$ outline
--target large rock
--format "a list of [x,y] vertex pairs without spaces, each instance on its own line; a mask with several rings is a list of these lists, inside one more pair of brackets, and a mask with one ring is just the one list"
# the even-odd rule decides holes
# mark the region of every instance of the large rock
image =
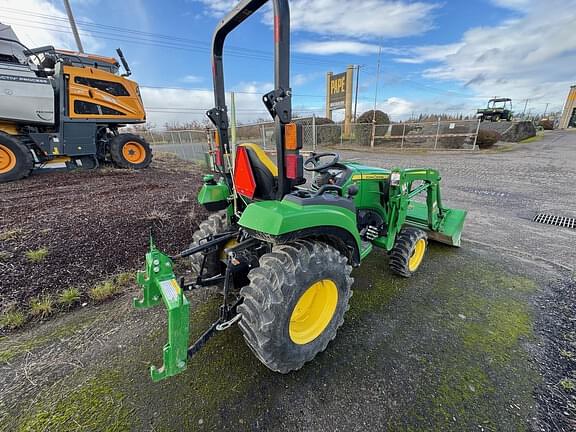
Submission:
[[488,122],[486,121],[481,123],[480,128],[482,130],[489,130],[497,132],[501,135],[501,141],[510,142],[518,142],[536,135],[536,129],[532,121],[496,122]]

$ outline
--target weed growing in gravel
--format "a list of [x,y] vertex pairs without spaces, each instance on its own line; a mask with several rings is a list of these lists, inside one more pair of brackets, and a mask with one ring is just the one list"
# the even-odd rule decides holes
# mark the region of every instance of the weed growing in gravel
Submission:
[[12,256],[12,254],[8,252],[2,251],[0,251],[0,262],[9,260]]
[[5,241],[14,240],[18,237],[23,233],[23,229],[13,229],[15,230],[10,230],[0,233],[0,241]]
[[126,273],[122,273],[115,276],[115,282],[122,287],[123,287],[129,284],[135,280],[135,276],[133,273],[129,272],[124,272]]
[[146,219],[151,220],[158,220],[163,221],[168,220],[170,216],[167,212],[157,209],[153,209],[146,214]]
[[31,299],[30,304],[30,314],[34,317],[38,317],[42,319],[52,314],[54,304],[51,298],[47,296],[42,298],[35,298]]
[[576,355],[574,352],[562,349],[561,351],[560,349],[560,355],[565,358],[571,360],[576,360]]
[[72,305],[80,300],[80,293],[79,289],[75,288],[69,288],[62,291],[59,295],[58,299],[58,303],[64,306],[68,307]]
[[12,310],[14,311],[9,311],[5,313],[0,316],[0,328],[5,329],[15,329],[20,327],[26,322],[26,317],[24,313],[20,311]]
[[97,285],[89,290],[88,294],[91,299],[97,302],[101,302],[108,299],[112,297],[119,292],[121,287],[113,281],[107,281]]
[[29,250],[25,253],[28,260],[34,263],[38,263],[43,261],[47,256],[49,252],[48,253],[48,249],[44,247],[36,250]]
[[570,392],[576,389],[576,382],[573,380],[569,378],[565,378],[560,381],[560,385],[565,391],[569,391]]

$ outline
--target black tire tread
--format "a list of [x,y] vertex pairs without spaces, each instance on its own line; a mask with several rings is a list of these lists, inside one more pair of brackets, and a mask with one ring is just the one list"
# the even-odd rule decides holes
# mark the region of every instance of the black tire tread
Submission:
[[406,227],[401,230],[397,236],[395,244],[389,255],[389,266],[392,272],[400,276],[408,278],[412,276],[417,269],[414,272],[410,271],[408,264],[416,243],[421,239],[425,239],[427,245],[427,236],[426,232],[420,229],[411,227]]
[[[228,226],[226,210],[212,214],[205,220],[201,222],[197,230],[193,234],[192,242],[189,247],[191,248],[198,246],[200,241],[208,236],[217,234],[223,232]],[[213,274],[219,270],[220,262],[219,257],[215,254],[211,254],[206,257],[205,274],[209,275]],[[197,274],[199,273],[203,258],[203,254],[199,253],[190,256],[191,270]]]
[[[344,314],[349,308],[349,300],[352,295],[350,288],[354,279],[350,276],[352,269],[345,257],[332,247],[324,243],[301,240],[293,243],[275,246],[272,252],[264,255],[260,258],[260,267],[251,270],[248,276],[251,283],[240,290],[244,300],[237,310],[242,316],[239,326],[249,347],[260,361],[271,370],[284,373],[299,369],[306,363],[310,361],[320,352],[324,351],[331,340],[335,338],[338,329],[344,323]],[[287,358],[282,343],[291,343],[272,336],[274,331],[279,328],[291,312],[289,308],[291,295],[298,291],[298,281],[299,275],[327,265],[332,265],[340,270],[345,282],[343,303],[337,307],[337,320],[333,326],[332,322],[324,332],[308,345],[313,344],[315,349]]]
[[9,172],[0,175],[0,183],[23,179],[30,175],[34,167],[34,159],[30,150],[15,137],[0,131],[0,143],[9,148],[15,153],[17,162],[15,168]]

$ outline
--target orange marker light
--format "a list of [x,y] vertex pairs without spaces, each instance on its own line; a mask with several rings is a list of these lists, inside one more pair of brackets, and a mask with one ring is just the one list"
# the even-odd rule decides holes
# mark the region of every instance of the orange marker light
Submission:
[[301,146],[298,139],[298,125],[295,123],[290,123],[285,125],[285,149],[290,150],[300,150]]

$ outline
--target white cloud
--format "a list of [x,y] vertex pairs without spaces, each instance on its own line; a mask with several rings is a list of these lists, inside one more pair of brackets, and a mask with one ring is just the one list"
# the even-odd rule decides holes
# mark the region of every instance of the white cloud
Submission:
[[[208,121],[205,112],[214,106],[213,89],[201,89],[189,90],[181,88],[161,88],[141,87],[141,93],[147,113],[148,122],[154,126],[160,128],[167,124],[178,123],[182,124],[192,122],[203,122]],[[241,122],[249,122],[261,118],[270,118],[262,102],[262,94],[273,89],[273,83],[248,82],[250,83],[241,83],[230,90],[236,92],[237,119]],[[227,93],[227,104],[230,112],[230,97]]]
[[378,45],[371,44],[353,41],[326,41],[320,42],[309,41],[296,44],[295,51],[302,53],[320,55],[348,54],[361,55],[365,55],[377,53],[379,49]]
[[[517,100],[529,98],[535,104],[540,103],[543,109],[546,102],[550,102],[554,105],[561,105],[570,84],[575,84],[574,65],[576,65],[576,34],[573,29],[576,18],[576,0],[523,1],[497,0],[500,5],[517,9],[519,16],[491,27],[474,28],[467,31],[458,43],[436,47],[424,47],[417,49],[410,61],[417,62],[436,61],[438,64],[425,70],[424,76],[432,79],[459,81],[478,95],[485,97],[496,96],[507,96]],[[534,105],[535,111],[540,109],[538,105]],[[525,11],[520,12],[521,6]]]
[[[420,1],[390,0],[357,0],[353,2],[340,0],[292,0],[290,4],[291,14],[291,29],[327,35],[341,35],[349,37],[372,37],[393,38],[421,34],[432,28],[433,24],[433,13],[439,5]],[[218,16],[230,11],[238,1],[232,0],[198,0],[206,6],[210,12]],[[265,21],[271,25],[272,21],[269,11]]]
[[192,83],[198,83],[204,81],[204,78],[196,75],[188,74],[190,75],[186,75],[180,79],[181,82]]
[[[68,31],[67,16],[63,8],[57,8],[53,2],[46,0],[0,0],[0,10],[4,11],[0,18],[0,22],[11,26],[22,43],[32,48],[47,45],[52,45],[57,48],[76,50],[76,45],[71,31],[67,32],[60,31],[60,27],[64,26]],[[98,53],[102,45],[88,32],[81,32],[81,39],[86,51]],[[38,14],[53,16],[52,24],[44,18],[39,18]],[[78,20],[86,21],[87,18],[77,16]],[[47,21],[41,25],[37,20]]]

